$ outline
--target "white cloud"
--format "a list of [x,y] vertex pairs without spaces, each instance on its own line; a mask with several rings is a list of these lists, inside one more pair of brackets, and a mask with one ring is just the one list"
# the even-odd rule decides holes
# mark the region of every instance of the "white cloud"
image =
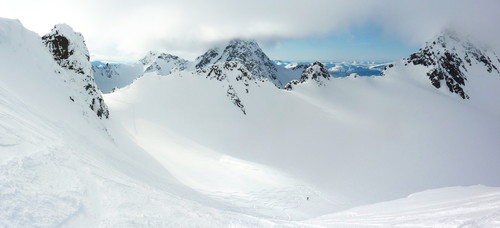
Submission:
[[138,59],[142,54],[151,49],[160,49],[189,58],[193,58],[212,45],[234,37],[253,38],[268,44],[276,43],[282,40],[324,36],[339,32],[348,32],[349,28],[367,23],[381,26],[388,37],[397,37],[413,45],[422,43],[447,26],[451,25],[476,34],[492,44],[500,50],[500,31],[498,23],[500,19],[500,1],[490,0],[447,0],[401,1],[393,0],[374,1],[360,0],[356,1],[306,0],[289,1],[281,0],[270,1],[264,0],[242,1],[223,0],[213,1],[191,0],[178,1],[146,0],[141,1],[123,0],[107,0],[72,1],[50,0],[45,1],[27,0],[12,0],[0,8],[0,16],[20,19],[26,27],[44,35],[57,23],[66,23],[84,34],[91,52],[97,55],[106,55],[114,58],[131,59]]

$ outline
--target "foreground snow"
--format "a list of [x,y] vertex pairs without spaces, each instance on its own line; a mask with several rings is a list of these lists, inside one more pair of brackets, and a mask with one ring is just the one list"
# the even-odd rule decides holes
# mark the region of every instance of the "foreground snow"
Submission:
[[452,187],[426,191],[413,194],[406,198],[354,208],[343,212],[323,216],[303,223],[303,225],[314,224],[319,226],[336,227],[444,227],[500,227],[500,188],[491,188],[483,186],[471,186],[469,187]]

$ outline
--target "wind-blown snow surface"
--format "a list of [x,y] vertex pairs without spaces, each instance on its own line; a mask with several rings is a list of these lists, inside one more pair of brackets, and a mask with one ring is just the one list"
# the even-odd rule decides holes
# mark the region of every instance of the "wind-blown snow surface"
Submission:
[[[276,167],[296,177],[312,181],[328,191],[346,195],[361,202],[370,202],[399,197],[424,189],[455,185],[484,184],[499,185],[499,156],[500,115],[496,85],[500,85],[500,76],[496,74],[480,74],[474,79],[476,89],[469,93],[478,100],[465,101],[446,91],[433,88],[426,77],[422,77],[425,67],[411,66],[405,68],[392,68],[385,77],[343,78],[331,80],[323,87],[318,87],[314,81],[305,82],[291,91],[277,90],[271,83],[250,84],[248,94],[241,83],[232,83],[246,109],[246,116],[227,100],[223,84],[188,72],[181,72],[164,77],[153,74],[147,74],[130,86],[114,93],[105,95],[105,100],[122,125],[137,128],[145,121],[156,125],[155,130],[175,133],[206,148],[234,157]],[[135,140],[140,141],[143,134],[138,133]]]
[[355,208],[342,212],[324,216],[305,222],[303,226],[313,224],[319,227],[354,227],[358,228],[379,227],[487,227],[500,227],[500,192],[498,188],[490,188],[482,186],[473,186],[469,187],[456,187],[425,191],[410,195],[407,198],[365,206]]
[[[500,117],[498,87],[500,80],[498,74],[487,74],[477,68],[477,77],[469,78],[469,100],[464,100],[444,89],[436,90],[422,74],[426,69],[420,66],[389,69],[384,77],[330,79],[320,88],[314,80],[295,86],[292,91],[279,90],[270,82],[238,80],[239,70],[228,69],[223,80],[207,76],[205,72],[176,72],[165,77],[149,72],[129,86],[103,96],[111,112],[110,119],[100,119],[94,115],[83,115],[91,109],[67,99],[74,91],[60,77],[61,68],[35,33],[25,30],[18,21],[0,18],[0,227],[132,227],[239,226],[256,227],[285,226],[394,225],[392,217],[404,225],[482,226],[495,227],[500,219],[498,211],[500,189],[483,187],[441,189],[414,195],[410,198],[313,218],[356,204],[403,197],[416,191],[445,186],[478,184],[500,185],[498,160]],[[245,107],[246,115],[228,97],[228,91],[234,93]],[[356,213],[366,219],[352,221]],[[432,208],[435,213],[429,215],[426,208]],[[410,207],[418,204],[423,208]]]

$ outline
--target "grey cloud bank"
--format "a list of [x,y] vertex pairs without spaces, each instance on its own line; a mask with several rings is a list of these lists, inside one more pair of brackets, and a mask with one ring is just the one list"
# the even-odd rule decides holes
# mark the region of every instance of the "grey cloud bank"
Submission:
[[257,0],[251,1],[232,1],[228,0],[210,1],[191,0],[181,1],[162,1],[156,0],[134,1],[130,0],[88,1],[65,1],[55,0],[41,1],[17,0],[4,4],[0,9],[0,16],[20,19],[26,27],[40,34],[45,34],[57,23],[67,23],[84,35],[90,50],[97,58],[102,57],[129,60],[136,60],[149,50],[164,50],[188,58],[194,58],[209,47],[235,37],[255,39],[261,43],[272,44],[289,39],[298,39],[314,37],[325,37],[331,34],[348,32],[353,27],[367,24],[379,26],[387,37],[396,37],[409,45],[421,44],[448,26],[472,34],[493,46],[495,50],[500,50],[500,1],[489,0],[393,1],[389,0],[375,1],[331,1],[327,0],[291,1],[280,0],[272,1]]

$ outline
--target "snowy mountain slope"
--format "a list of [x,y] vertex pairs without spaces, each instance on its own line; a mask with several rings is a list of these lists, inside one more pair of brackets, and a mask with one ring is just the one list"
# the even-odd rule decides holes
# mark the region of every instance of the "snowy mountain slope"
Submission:
[[[237,124],[246,117],[227,100],[226,87],[221,86],[221,81],[187,72],[178,72],[166,77],[150,74],[146,74],[130,86],[105,96],[107,101],[120,116],[114,119],[118,125],[124,125],[134,141],[164,164],[173,175],[183,183],[219,201],[226,203],[233,210],[268,218],[295,219],[305,218],[327,212],[331,209],[340,210],[349,204],[340,197],[331,202],[330,197],[299,181],[292,179],[269,167],[240,159],[230,154],[222,153],[211,145],[194,140],[181,132],[195,132],[210,138],[215,136],[205,134],[220,127],[223,131],[227,125]],[[251,93],[240,93],[244,103],[249,94],[255,93],[259,86],[255,84],[233,83],[236,91],[251,89]],[[245,135],[235,134],[232,139],[226,138],[227,143],[240,143]],[[157,97],[162,97],[155,109],[148,101]],[[234,72],[227,72],[226,77],[238,77]],[[183,92],[170,86],[183,86]],[[267,87],[276,90],[273,84],[265,83]],[[140,96],[128,95],[140,92]],[[170,110],[174,106],[178,111]],[[197,115],[201,118],[190,118]],[[246,138],[253,141],[252,137]],[[133,109],[134,114],[129,113]],[[237,80],[234,78],[226,80]]]
[[[1,79],[2,120],[1,125],[2,133],[0,188],[2,200],[0,216],[1,226],[28,227],[32,226],[49,227],[59,226],[78,227],[101,226],[107,227],[154,226],[221,226],[231,224],[235,226],[270,226],[276,223],[262,218],[307,218],[328,212],[333,204],[323,198],[322,194],[305,184],[269,167],[241,160],[205,149],[194,142],[182,140],[182,136],[173,133],[165,137],[164,132],[154,124],[152,130],[139,119],[133,130],[117,121],[128,116],[116,117],[101,123],[96,116],[82,117],[81,109],[66,97],[71,91],[54,71],[59,68],[36,34],[26,31],[19,23],[2,19],[2,63],[9,64],[12,68],[2,68]],[[130,141],[133,131],[142,131],[137,141]],[[165,159],[164,149],[173,153],[174,160]],[[315,204],[306,204],[306,195],[314,198]],[[133,104],[134,99],[121,101],[121,105]],[[205,182],[188,182],[193,177],[198,180],[206,178]],[[232,104],[221,99],[222,104],[227,104],[234,110]],[[211,80],[219,89],[220,81]],[[149,148],[161,148],[160,154]],[[27,90],[41,96],[32,96]],[[195,169],[204,166],[209,170]],[[19,67],[18,62],[23,62],[23,67]],[[158,139],[165,144],[156,144]],[[172,160],[177,164],[171,167]],[[198,158],[198,162],[189,159]],[[25,83],[27,79],[33,83]]]
[[73,31],[73,29],[67,25],[63,24],[58,24],[53,28],[51,32],[42,37],[44,43],[52,54],[55,61],[63,68],[63,72],[60,72],[60,75],[67,84],[72,87],[73,96],[69,96],[71,100],[81,104],[89,106],[91,110],[95,112],[99,118],[108,118],[109,112],[107,107],[102,98],[101,93],[96,87],[92,74],[92,69],[89,60],[89,54],[82,35]]
[[[461,225],[495,227],[498,223],[498,189],[480,187],[443,189],[417,194],[409,198],[314,218],[354,205],[398,198],[417,191],[445,186],[480,184],[499,186],[499,160],[500,110],[498,106],[500,77],[483,71],[482,65],[473,63],[467,72],[469,100],[464,100],[447,90],[438,90],[429,83],[426,67],[412,65],[389,68],[384,77],[332,78],[321,87],[313,79],[294,86],[292,91],[281,90],[267,80],[261,80],[238,62],[222,62],[200,70],[175,72],[165,77],[153,72],[147,73],[129,86],[103,96],[112,114],[108,120],[86,114],[90,107],[71,101],[69,97],[81,88],[69,85],[60,74],[66,72],[54,59],[39,36],[26,30],[18,21],[0,19],[0,176],[0,227],[128,227],[205,226],[268,227],[275,226],[308,227],[400,225],[446,226],[457,227]],[[429,207],[434,213],[425,213]]]
[[315,62],[306,67],[306,68],[301,75],[299,80],[293,80],[286,84],[287,85],[283,88],[287,90],[292,90],[293,85],[297,85],[301,83],[303,83],[309,80],[313,80],[320,86],[325,86],[326,81],[330,80],[331,76],[328,71],[325,67],[321,62]]
[[[0,19],[0,58],[2,66],[10,66],[0,68],[0,199],[0,226],[5,227],[125,227],[148,226],[162,227],[167,226],[253,226],[266,227],[276,223],[266,219],[250,216],[254,214],[269,218],[287,218],[291,216],[305,218],[322,213],[317,207],[303,209],[297,208],[297,202],[305,201],[304,194],[318,196],[317,191],[269,167],[236,159],[216,153],[214,158],[222,156],[220,160],[207,157],[210,151],[177,156],[198,145],[189,141],[176,141],[181,137],[174,133],[165,139],[160,136],[143,138],[150,141],[131,141],[129,125],[123,125],[113,119],[101,120],[95,115],[84,116],[81,108],[68,98],[74,88],[66,85],[56,70],[60,68],[37,35],[24,29],[18,21]],[[204,193],[180,182],[186,180],[175,176],[183,169],[166,170],[163,160],[142,147],[146,145],[155,147],[151,140],[173,139],[162,143],[174,142],[182,147],[161,147],[174,154],[178,162],[193,156],[200,158],[199,163],[186,161],[179,166],[188,165],[182,174],[207,178],[206,174],[221,174],[223,179],[238,186],[238,180],[245,180],[240,187],[252,192],[232,192],[222,195],[218,192]],[[215,173],[191,167],[199,168],[211,163]],[[211,179],[224,183],[220,177],[212,175]],[[290,197],[299,197],[290,206]],[[248,201],[249,197],[262,197],[257,200]],[[141,125],[137,124],[135,130],[141,131]],[[181,151],[184,142],[187,149]]]
[[[410,64],[423,66],[428,68],[426,74],[434,87],[438,88],[447,87],[450,92],[455,93],[464,99],[469,99],[470,97],[467,91],[468,83],[468,75],[473,76],[485,74],[486,72],[500,76],[500,72],[497,66],[500,66],[500,58],[493,52],[487,49],[479,47],[466,37],[450,30],[446,30],[431,41],[427,42],[425,46],[405,60],[388,66],[402,67]],[[473,70],[480,70],[483,72],[469,72]]]
[[131,84],[134,80],[142,75],[144,70],[144,66],[140,63],[118,63],[98,61],[94,61],[92,64],[92,69],[95,82],[97,86],[103,93],[107,93],[111,92],[114,88],[121,88]]
[[285,84],[279,80],[277,76],[277,70],[275,65],[261,49],[255,41],[249,41],[238,39],[233,39],[224,47],[219,47],[211,49],[196,59],[194,65],[196,69],[202,69],[216,63],[230,61],[238,61],[244,65],[255,77],[268,79],[280,88]]
[[[403,68],[390,68],[383,77],[333,78],[324,86],[318,87],[314,80],[298,85],[291,91],[278,90],[268,83],[257,83],[247,94],[243,84],[235,88],[239,99],[244,106],[246,115],[241,115],[227,99],[227,88],[220,84],[213,84],[211,92],[191,92],[204,90],[211,79],[187,72],[164,77],[150,76],[148,80],[157,80],[149,86],[140,86],[142,78],[128,88],[106,96],[112,107],[113,99],[130,100],[132,95],[140,98],[140,110],[157,115],[154,119],[144,116],[137,118],[158,124],[163,127],[210,149],[236,158],[264,164],[317,185],[328,194],[347,196],[349,200],[365,203],[397,198],[420,190],[445,186],[478,184],[499,185],[497,162],[500,158],[497,152],[500,145],[495,136],[500,134],[499,110],[497,105],[500,78],[488,73],[469,78],[470,83],[481,89],[481,100],[464,100],[436,89],[428,81],[425,67],[410,66]],[[154,97],[162,97],[161,104],[146,104]],[[124,124],[134,122],[127,118],[122,120]],[[155,107],[170,107],[167,111]],[[119,112],[130,113],[130,109]],[[139,102],[132,102],[136,107]],[[120,95],[128,98],[120,99]]]

